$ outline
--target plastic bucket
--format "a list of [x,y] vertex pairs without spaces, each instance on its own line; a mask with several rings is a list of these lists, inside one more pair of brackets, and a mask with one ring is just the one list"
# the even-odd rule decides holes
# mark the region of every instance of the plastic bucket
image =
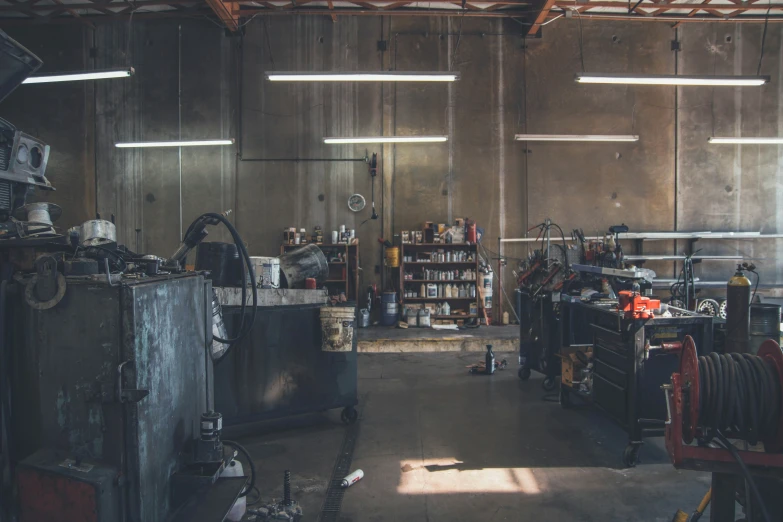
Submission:
[[321,307],[320,313],[322,336],[322,351],[333,352],[348,352],[352,351],[354,333],[355,307],[349,307]]
[[398,309],[396,296],[396,292],[385,292],[382,294],[381,311],[381,324],[385,326],[392,326],[397,323],[398,313]]
[[750,306],[750,353],[756,354],[762,343],[768,339],[772,339],[779,343],[780,333],[780,322],[781,306],[768,303],[755,303]]

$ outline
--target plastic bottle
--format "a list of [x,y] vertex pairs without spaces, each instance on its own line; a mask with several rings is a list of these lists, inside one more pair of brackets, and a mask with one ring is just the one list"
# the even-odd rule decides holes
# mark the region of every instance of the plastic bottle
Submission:
[[507,311],[506,311],[504,312],[503,313],[502,320],[502,324],[504,325],[508,325],[509,323],[509,315]]
[[450,315],[451,309],[450,311],[450,306],[447,301],[446,303],[445,300],[441,306],[441,315]]
[[451,298],[452,296],[452,292],[451,285],[447,283],[445,286],[444,291],[444,297],[447,298]]
[[485,357],[486,373],[490,375],[494,374],[495,370],[495,358],[494,354],[492,350],[492,345],[486,345],[487,351]]
[[[238,498],[227,515],[225,520],[232,522],[240,522],[246,513],[246,497],[243,496]],[[222,473],[222,477],[236,477],[245,476],[241,462],[235,460],[231,460]]]
[[420,288],[420,292],[419,297],[423,298],[427,296],[426,291],[426,284],[424,283],[422,283]]

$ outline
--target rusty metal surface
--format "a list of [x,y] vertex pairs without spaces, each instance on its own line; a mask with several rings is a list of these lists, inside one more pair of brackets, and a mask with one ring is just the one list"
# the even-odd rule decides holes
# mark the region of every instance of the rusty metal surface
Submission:
[[123,288],[122,301],[123,330],[122,347],[123,360],[133,360],[133,367],[125,372],[125,388],[151,391],[148,397],[137,403],[125,404],[127,414],[128,468],[130,499],[129,505],[131,520],[164,521],[170,510],[170,476],[180,462],[186,443],[197,436],[200,416],[207,408],[207,348],[211,340],[206,333],[211,330],[211,292],[206,294],[203,279],[199,276],[169,280],[164,283],[143,283]]
[[16,477],[19,494],[20,518],[21,522],[100,522],[120,520],[119,510],[120,506],[118,486],[119,471],[115,468],[89,461],[83,461],[80,471],[64,465],[67,454],[51,450],[42,450],[27,459],[17,467]]
[[[65,298],[50,310],[33,310],[25,305],[16,321],[23,328],[15,328],[14,426],[17,458],[21,459],[41,447],[58,449],[71,456],[104,463],[122,471],[127,489],[127,508],[131,520],[162,522],[170,515],[169,477],[183,459],[185,443],[197,435],[200,415],[211,401],[211,366],[208,362],[207,346],[211,340],[211,286],[200,274],[147,279],[143,282],[125,280],[121,286],[112,286],[85,278],[69,278]],[[121,390],[126,399],[140,401],[121,403],[117,384],[118,368],[123,362]],[[147,396],[133,390],[147,390]]]

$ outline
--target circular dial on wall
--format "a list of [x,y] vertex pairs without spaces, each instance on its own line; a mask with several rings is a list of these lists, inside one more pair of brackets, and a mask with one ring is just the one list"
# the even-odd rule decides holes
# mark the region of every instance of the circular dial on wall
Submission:
[[354,212],[358,212],[365,208],[366,204],[365,198],[359,194],[353,194],[348,200],[348,208]]

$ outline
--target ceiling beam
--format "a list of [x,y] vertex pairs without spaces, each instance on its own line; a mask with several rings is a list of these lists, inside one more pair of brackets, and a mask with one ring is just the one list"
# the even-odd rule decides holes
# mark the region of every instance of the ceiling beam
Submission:
[[[761,10],[768,7],[767,5],[743,5],[739,6],[734,4],[708,5],[708,2],[700,3],[669,3],[664,5],[651,2],[645,2],[637,7],[641,9],[654,8],[658,12],[662,12],[680,9],[685,10],[690,9],[701,10],[710,12],[735,11]],[[605,1],[591,1],[577,6],[583,8],[582,13],[592,8],[613,8],[622,9],[627,5],[621,2]],[[575,7],[573,1],[556,0],[555,7],[566,9]],[[783,3],[779,4],[772,4],[771,9],[776,10],[783,9]],[[641,12],[637,10],[636,12],[643,15],[648,13]]]
[[[530,11],[509,10],[511,9],[492,11],[479,11],[448,9],[407,9],[383,10],[378,8],[366,9],[335,7],[334,13],[339,16],[377,16],[381,13],[385,16],[416,16],[467,17],[492,18],[524,17],[530,14]],[[240,16],[289,15],[329,15],[329,8],[317,8],[271,9],[246,6],[240,12]]]
[[[206,2],[216,15],[220,21],[224,24],[229,31],[236,31],[239,27],[239,9],[231,4],[224,3],[223,0],[206,0]],[[331,0],[328,2],[331,6]]]
[[541,9],[538,13],[536,17],[535,21],[528,31],[527,36],[536,36],[545,21],[556,1],[554,0],[545,0],[545,1]]

